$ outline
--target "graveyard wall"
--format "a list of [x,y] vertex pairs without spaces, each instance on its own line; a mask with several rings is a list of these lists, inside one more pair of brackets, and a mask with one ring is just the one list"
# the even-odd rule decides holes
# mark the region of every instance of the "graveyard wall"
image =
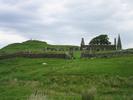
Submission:
[[69,57],[68,56],[68,55],[64,53],[60,53],[62,54],[58,53],[57,54],[55,53],[52,54],[51,52],[51,54],[47,53],[37,53],[39,54],[31,53],[14,53],[12,54],[8,54],[0,55],[0,59],[4,59],[13,58],[19,57],[32,58],[64,58],[62,59],[71,58]]
[[82,52],[81,54],[81,58],[106,58],[120,56],[129,55],[133,55],[133,51],[113,51],[115,52],[102,53],[93,53],[95,54],[86,53]]

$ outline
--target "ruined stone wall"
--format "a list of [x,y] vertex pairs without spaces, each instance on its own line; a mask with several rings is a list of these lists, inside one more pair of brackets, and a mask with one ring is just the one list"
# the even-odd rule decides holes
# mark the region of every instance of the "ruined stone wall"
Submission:
[[89,49],[93,49],[91,50],[98,51],[98,50],[101,51],[105,51],[112,50],[116,50],[116,47],[113,45],[91,45],[87,48]]
[[109,51],[116,50],[116,46],[114,45],[85,45],[84,48],[83,46],[81,50],[84,51],[84,50],[89,52],[92,53],[93,53],[101,51]]
[[82,52],[81,54],[81,58],[105,58],[118,56],[131,55],[133,55],[133,51],[113,51],[115,52],[102,53],[97,53],[93,54]]
[[62,59],[71,58],[69,57],[68,56],[68,55],[64,53],[65,54],[61,54],[57,53],[59,54],[55,54],[41,53],[36,54],[34,53],[13,53],[15,54],[10,54],[0,55],[0,59],[4,59],[13,58],[19,57],[32,58],[64,58]]

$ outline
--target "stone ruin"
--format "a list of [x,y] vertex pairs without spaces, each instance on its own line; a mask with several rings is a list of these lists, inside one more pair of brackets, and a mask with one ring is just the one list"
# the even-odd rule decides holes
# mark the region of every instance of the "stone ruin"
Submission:
[[81,43],[80,50],[83,51],[87,51],[91,54],[97,52],[106,51],[110,51],[114,50],[112,51],[117,50],[122,50],[122,47],[120,35],[118,36],[118,40],[116,43],[116,37],[114,40],[114,44],[108,43],[110,44],[105,44],[95,43],[97,44],[90,43],[87,45],[85,45],[84,38],[82,38]]

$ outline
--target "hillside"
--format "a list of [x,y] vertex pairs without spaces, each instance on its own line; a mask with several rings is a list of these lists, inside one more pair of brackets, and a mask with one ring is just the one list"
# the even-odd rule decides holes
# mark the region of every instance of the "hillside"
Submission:
[[[95,99],[88,99],[91,100],[132,100],[133,98],[132,96],[133,92],[133,57],[131,56],[127,56],[125,57],[120,57],[105,59],[77,59],[73,60],[55,59],[38,59],[20,58],[1,60],[0,61],[0,100],[89,100],[87,99],[81,99],[81,96],[87,94],[81,94],[85,92],[83,91],[87,91],[89,97],[95,97]],[[35,99],[39,97],[44,99]]]
[[71,47],[75,47],[78,48],[78,46],[64,45],[53,45],[47,44],[47,42],[40,41],[36,40],[30,40],[26,41],[22,43],[17,43],[11,44],[1,49],[0,48],[0,53],[8,53],[23,52],[28,52],[26,51],[35,52],[44,52],[44,49],[47,48],[58,48],[56,49],[61,48],[63,48],[61,49],[67,50]]

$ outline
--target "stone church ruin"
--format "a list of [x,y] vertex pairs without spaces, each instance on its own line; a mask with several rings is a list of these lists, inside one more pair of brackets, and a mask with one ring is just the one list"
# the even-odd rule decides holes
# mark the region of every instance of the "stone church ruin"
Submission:
[[88,45],[85,44],[84,38],[82,38],[80,48],[81,51],[88,51],[90,53],[100,52],[107,51],[122,50],[122,45],[120,35],[119,35],[117,40],[115,37],[114,42],[114,44],[111,44],[111,42],[109,42],[109,39],[107,35],[100,35],[92,39]]

